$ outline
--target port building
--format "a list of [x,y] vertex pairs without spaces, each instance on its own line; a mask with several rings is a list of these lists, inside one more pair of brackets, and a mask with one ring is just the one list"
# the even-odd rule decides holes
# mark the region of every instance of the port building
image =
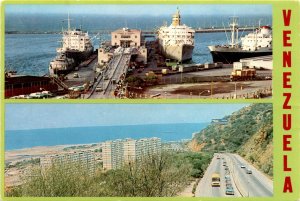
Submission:
[[95,172],[95,157],[93,152],[89,151],[83,151],[79,152],[75,152],[67,153],[52,155],[47,155],[43,157],[40,158],[40,165],[43,171],[44,170],[49,169],[49,168],[57,166],[62,166],[70,169],[71,172],[71,170],[75,170],[79,168],[82,169],[87,170],[88,174],[93,175]]
[[123,28],[112,32],[111,35],[111,45],[114,46],[119,46],[127,48],[128,47],[139,47],[141,46],[141,42],[142,34],[141,30],[125,28]]
[[161,152],[161,139],[154,137],[152,138],[145,138],[136,140],[134,139],[117,140],[113,141],[107,141],[102,144],[103,164],[103,169],[108,170],[113,169],[117,169],[121,167],[125,164],[132,162],[137,162],[141,161],[145,157],[160,154]]

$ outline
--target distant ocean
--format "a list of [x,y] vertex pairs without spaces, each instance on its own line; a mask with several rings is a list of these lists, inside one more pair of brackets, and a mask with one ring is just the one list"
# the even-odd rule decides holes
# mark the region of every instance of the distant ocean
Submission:
[[109,140],[130,138],[137,139],[151,137],[158,137],[162,139],[162,141],[178,141],[184,139],[191,139],[194,132],[197,132],[205,128],[209,123],[185,123],[181,124],[159,124],[139,125],[105,126],[92,127],[60,128],[25,130],[7,130],[5,133],[5,151],[34,147],[37,146],[53,146],[57,145],[80,144],[84,144],[97,143]]
[[[16,70],[19,74],[42,75],[48,74],[48,67],[49,63],[56,55],[56,49],[60,46],[61,34],[40,34],[46,32],[61,32],[63,26],[66,27],[66,22],[62,23],[62,19],[66,19],[66,15],[45,15],[23,14],[6,15],[5,22],[5,32],[15,32],[22,33],[35,32],[39,34],[5,34],[5,70]],[[169,25],[171,21],[171,16],[143,17],[121,16],[85,15],[87,16],[71,16],[73,19],[72,23],[73,27],[80,27],[82,24],[82,29],[88,31],[92,38],[100,30],[113,30],[121,28],[125,26],[145,30],[154,30],[161,26],[166,21]],[[193,62],[200,63],[211,62],[212,58],[207,47],[208,45],[227,44],[226,33],[204,33],[195,35],[195,48],[193,54]],[[182,16],[182,22],[194,28],[219,27],[228,26],[228,16]],[[248,25],[249,26],[257,26],[259,19],[263,19],[262,24],[272,24],[272,20],[271,16],[245,16],[240,18],[240,26]],[[100,40],[110,40],[110,34],[102,34],[99,39],[93,39],[93,45],[98,48]]]

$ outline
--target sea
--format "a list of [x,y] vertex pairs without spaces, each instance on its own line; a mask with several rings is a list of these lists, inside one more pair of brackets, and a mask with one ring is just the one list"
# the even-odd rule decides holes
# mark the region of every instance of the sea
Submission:
[[[61,47],[61,30],[67,26],[66,22],[61,19],[66,19],[66,15],[54,14],[41,15],[33,14],[23,14],[6,14],[5,19],[5,69],[17,71],[18,74],[33,75],[43,75],[48,74],[48,67],[49,63],[56,55],[56,48]],[[83,15],[72,15],[72,27],[81,28],[89,33],[92,39],[94,47],[98,48],[100,41],[110,40],[110,33],[96,35],[99,31],[103,32],[103,30],[112,31],[124,27],[146,30],[156,30],[166,22],[169,24],[171,23],[171,16],[126,16]],[[195,45],[192,62],[197,63],[201,63],[212,62],[212,58],[207,46],[212,45],[220,45],[228,43],[229,33],[225,34],[226,33],[197,33],[195,36]],[[191,16],[182,16],[183,23],[193,28],[197,28],[228,27],[229,20],[229,16]],[[258,21],[261,20],[261,24],[268,25],[272,24],[272,16],[248,16],[240,16],[240,26],[249,26],[254,27],[258,26]],[[241,36],[248,32],[243,32]]]
[[34,147],[39,146],[71,145],[76,144],[89,144],[102,142],[110,140],[130,138],[135,139],[154,137],[161,138],[162,142],[175,141],[179,141],[188,139],[192,139],[192,134],[200,131],[209,125],[209,123],[180,123],[176,124],[157,124],[135,125],[106,126],[86,127],[58,128],[23,130],[5,130],[5,150],[8,151]]

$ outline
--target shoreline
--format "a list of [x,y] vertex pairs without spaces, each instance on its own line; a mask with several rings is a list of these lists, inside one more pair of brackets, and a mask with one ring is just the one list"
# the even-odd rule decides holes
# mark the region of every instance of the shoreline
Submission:
[[[56,154],[60,152],[69,152],[64,150],[66,148],[74,146],[90,146],[94,144],[99,145],[99,143],[91,143],[89,144],[71,144],[63,145],[43,146],[37,146],[29,148],[18,149],[5,151],[5,163],[9,162],[10,163],[15,163],[26,159],[37,158],[46,155]],[[84,149],[88,149],[92,147],[88,147],[86,148],[80,148],[80,150]],[[93,146],[93,148],[96,147],[98,146]],[[78,149],[73,149],[76,150]]]
[[[77,144],[54,145],[52,146],[37,146],[26,148],[10,150],[6,150],[5,153],[5,163],[14,163],[22,161],[28,159],[40,158],[46,155],[51,155],[61,153],[68,153],[73,151],[92,150],[96,149],[100,147],[102,142],[96,142],[98,143]],[[182,142],[188,140],[192,140],[190,139],[180,139],[182,140],[172,141],[166,141],[162,143],[165,143]],[[69,148],[70,146],[70,150],[64,150],[65,148]],[[79,147],[81,146],[87,146],[85,147]]]

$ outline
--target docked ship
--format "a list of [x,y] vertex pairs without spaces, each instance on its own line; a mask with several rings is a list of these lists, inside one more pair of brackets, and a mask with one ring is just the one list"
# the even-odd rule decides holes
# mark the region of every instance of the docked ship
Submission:
[[94,48],[92,44],[91,40],[87,32],[84,32],[80,29],[74,29],[72,30],[70,26],[70,19],[68,15],[68,30],[63,32],[62,43],[62,47],[61,47],[57,49],[57,53],[62,53],[66,55],[66,57],[74,59],[75,63],[78,64],[88,58],[93,52]]
[[72,70],[73,70],[76,65],[76,64],[73,58],[71,58],[67,57],[64,53],[58,53],[58,56],[56,57],[50,62],[49,67],[49,71],[50,75],[59,74],[64,74]]
[[194,46],[194,40],[195,30],[183,24],[181,24],[181,18],[179,10],[177,8],[177,12],[173,15],[172,20],[172,24],[169,26],[166,25],[159,28],[158,33],[158,37],[157,35],[160,50],[161,52],[166,58],[174,60],[181,62],[187,61],[192,59],[192,57]]
[[231,41],[228,45],[224,45],[208,46],[208,47],[213,58],[213,62],[222,62],[228,64],[230,64],[244,58],[248,58],[261,56],[272,55],[272,31],[271,27],[267,26],[259,26],[254,32],[250,33],[243,37],[239,41],[239,35],[238,18],[233,16],[230,24],[231,32]]

